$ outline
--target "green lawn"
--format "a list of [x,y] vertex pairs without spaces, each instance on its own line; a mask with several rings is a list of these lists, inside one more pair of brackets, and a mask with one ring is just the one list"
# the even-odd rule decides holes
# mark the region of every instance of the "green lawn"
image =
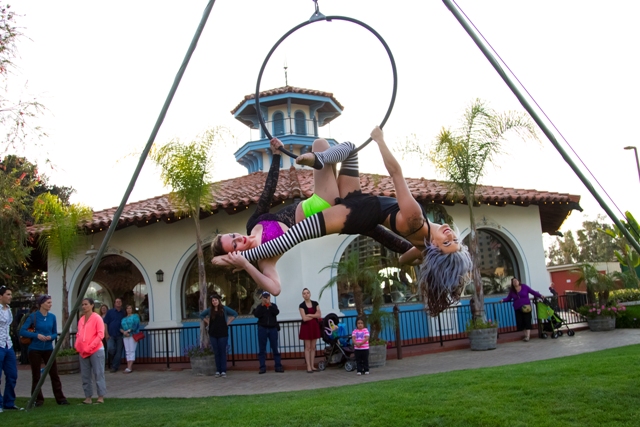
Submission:
[[[640,422],[640,344],[576,356],[502,367],[460,371],[313,391],[278,393],[265,395],[178,399],[108,399],[104,405],[79,406],[81,399],[70,399],[71,407],[46,406],[29,412],[0,414],[1,425],[25,426],[213,426],[506,426],[637,426]],[[26,399],[18,399],[18,405],[26,405]]]

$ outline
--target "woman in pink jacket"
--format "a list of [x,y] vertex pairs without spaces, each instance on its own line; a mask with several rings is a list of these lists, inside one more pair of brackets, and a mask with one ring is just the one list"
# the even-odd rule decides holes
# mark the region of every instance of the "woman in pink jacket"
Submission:
[[100,315],[94,312],[94,300],[90,298],[84,298],[82,301],[81,316],[79,320],[75,344],[75,347],[79,354],[80,358],[80,366],[84,393],[86,398],[83,402],[85,404],[92,404],[92,393],[93,389],[92,378],[92,374],[95,379],[98,395],[97,403],[104,403],[104,397],[106,393],[106,385],[104,373],[105,359],[105,354],[102,342],[105,327],[103,320]]

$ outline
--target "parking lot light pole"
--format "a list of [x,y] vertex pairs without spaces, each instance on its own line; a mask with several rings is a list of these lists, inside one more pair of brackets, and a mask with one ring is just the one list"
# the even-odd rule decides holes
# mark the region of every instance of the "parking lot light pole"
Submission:
[[640,180],[640,161],[639,161],[637,148],[634,146],[628,146],[623,148],[626,150],[634,150],[636,161],[639,178]]

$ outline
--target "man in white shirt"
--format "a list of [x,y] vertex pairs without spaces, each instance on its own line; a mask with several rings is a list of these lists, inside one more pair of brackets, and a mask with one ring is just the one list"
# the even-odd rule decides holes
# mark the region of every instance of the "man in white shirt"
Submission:
[[0,407],[0,412],[4,410],[23,410],[15,405],[15,388],[18,373],[17,368],[17,362],[10,334],[10,329],[13,319],[10,305],[12,298],[12,291],[5,286],[0,286],[0,380],[2,371],[4,371],[6,382],[4,390],[4,395],[0,395],[0,402],[3,404]]

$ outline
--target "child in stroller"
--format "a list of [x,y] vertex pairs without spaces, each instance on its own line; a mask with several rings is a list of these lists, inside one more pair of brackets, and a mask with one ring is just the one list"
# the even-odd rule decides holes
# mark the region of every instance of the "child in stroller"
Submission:
[[318,367],[321,371],[325,370],[328,365],[343,365],[345,370],[349,372],[353,371],[356,367],[356,363],[353,357],[354,351],[352,346],[350,345],[351,335],[346,329],[336,314],[332,313],[324,317],[322,324],[322,338],[327,345],[325,349],[325,360],[319,362]]
[[560,329],[563,325],[567,328],[567,336],[572,336],[576,333],[572,330],[571,330],[566,322],[556,314],[557,304],[554,310],[554,304],[549,299],[545,298],[546,299],[540,299],[536,301],[539,335],[542,338],[548,338],[548,332],[551,333],[551,337],[555,339],[564,334]]

